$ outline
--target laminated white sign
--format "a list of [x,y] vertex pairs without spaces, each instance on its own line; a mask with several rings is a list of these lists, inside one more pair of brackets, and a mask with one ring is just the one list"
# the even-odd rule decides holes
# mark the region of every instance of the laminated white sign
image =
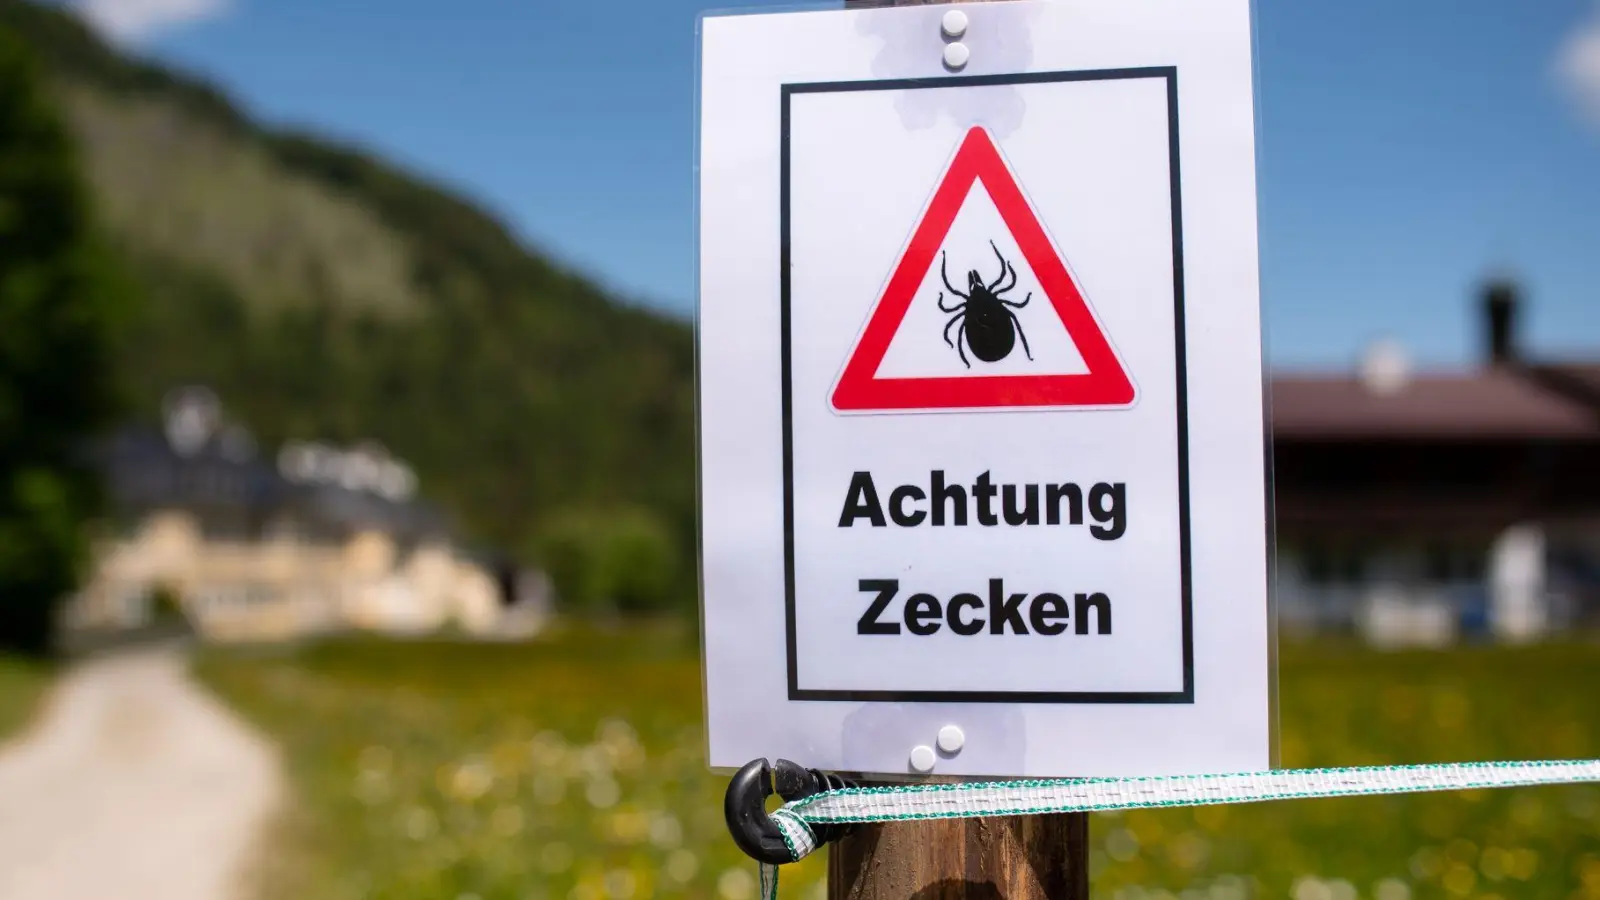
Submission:
[[1270,764],[1268,541],[1257,262],[1251,31],[1248,0],[1061,0],[966,5],[960,54],[940,20],[951,6],[711,17],[701,20],[699,355],[704,642],[711,765],[722,768],[780,755],[815,768],[858,772],[1025,776],[1135,775],[1260,769]]

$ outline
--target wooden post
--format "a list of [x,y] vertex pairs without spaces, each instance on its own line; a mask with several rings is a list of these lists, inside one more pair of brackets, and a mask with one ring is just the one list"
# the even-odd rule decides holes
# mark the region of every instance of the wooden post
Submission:
[[1041,815],[896,823],[866,826],[829,847],[828,894],[833,900],[1088,900],[1087,843],[1087,813]]
[[[1088,900],[1087,813],[1059,814],[863,825],[852,835],[829,846],[828,900]],[[950,2],[945,0],[846,0],[846,7],[906,6]]]

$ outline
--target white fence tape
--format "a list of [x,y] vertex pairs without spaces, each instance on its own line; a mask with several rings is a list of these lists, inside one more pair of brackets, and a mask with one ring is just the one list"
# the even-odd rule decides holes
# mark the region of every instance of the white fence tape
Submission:
[[[1290,770],[1218,775],[1011,781],[841,789],[790,802],[772,813],[795,861],[803,858],[818,847],[812,826],[839,823],[863,823],[1246,803],[1285,799],[1391,794],[1590,782],[1600,782],[1600,760],[1471,763]],[[762,866],[762,896],[776,900],[777,867]]]

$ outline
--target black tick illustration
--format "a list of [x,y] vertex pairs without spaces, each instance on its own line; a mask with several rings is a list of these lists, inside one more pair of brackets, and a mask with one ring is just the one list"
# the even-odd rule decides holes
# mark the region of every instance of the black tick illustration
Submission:
[[[944,294],[940,293],[938,301],[941,312],[955,313],[944,328],[944,341],[957,350],[964,365],[971,368],[964,349],[970,348],[974,356],[985,362],[995,362],[1006,358],[1014,348],[1016,340],[1019,336],[1028,359],[1033,360],[1021,324],[1012,310],[1025,307],[1031,298],[1031,292],[1020,302],[1003,299],[1003,295],[1016,286],[1017,277],[1013,266],[1005,260],[991,239],[990,244],[1001,266],[1001,273],[993,282],[986,284],[977,270],[970,270],[967,276],[968,290],[964,293],[952,286],[945,271],[945,258],[941,253],[941,276],[947,290],[963,301],[947,307],[944,302]],[[949,331],[959,323],[956,340],[952,344]],[[1009,278],[1009,284],[1003,284]]]

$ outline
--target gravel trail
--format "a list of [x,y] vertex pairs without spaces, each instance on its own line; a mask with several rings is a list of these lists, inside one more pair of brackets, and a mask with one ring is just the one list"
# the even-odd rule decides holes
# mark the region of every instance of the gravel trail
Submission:
[[161,648],[133,651],[84,663],[68,672],[54,690],[41,719],[17,739],[0,745],[0,900],[232,900],[237,897],[256,840],[281,799],[282,779],[274,748],[189,678],[181,649]]

